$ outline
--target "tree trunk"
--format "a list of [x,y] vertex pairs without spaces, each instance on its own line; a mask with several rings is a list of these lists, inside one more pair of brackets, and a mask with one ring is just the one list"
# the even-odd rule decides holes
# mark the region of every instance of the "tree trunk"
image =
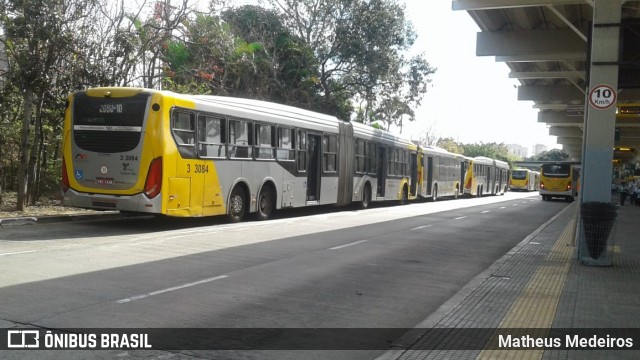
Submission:
[[21,154],[18,174],[17,193],[17,203],[16,207],[18,211],[23,211],[26,205],[29,176],[29,158],[31,146],[30,141],[30,124],[33,106],[33,93],[32,89],[26,89],[23,95],[23,100],[24,106],[21,142]]
[[33,139],[39,143],[31,146],[30,156],[28,166],[27,198],[27,203],[31,205],[35,205],[38,195],[37,191],[38,173],[38,166],[42,141],[41,137],[42,129],[42,120],[41,116],[42,112],[43,101],[41,96],[40,100],[36,109],[35,110],[35,122]]

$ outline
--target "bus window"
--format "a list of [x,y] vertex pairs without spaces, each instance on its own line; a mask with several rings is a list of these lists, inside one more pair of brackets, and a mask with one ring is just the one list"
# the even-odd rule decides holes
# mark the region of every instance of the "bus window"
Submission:
[[274,138],[275,132],[275,125],[257,124],[255,125],[256,141],[255,140],[256,148],[256,158],[265,159],[275,159],[274,149],[275,150]]
[[301,172],[305,172],[307,168],[307,151],[306,130],[298,130],[296,134],[296,143],[298,148],[297,152],[298,156],[297,164],[298,164],[297,170]]
[[176,111],[172,119],[172,129],[177,145],[186,145],[193,146],[195,141],[195,115],[191,113]]
[[371,142],[367,142],[367,173],[374,175],[377,173],[377,148],[375,143]]
[[198,154],[202,157],[226,157],[225,136],[225,120],[222,118],[211,117],[211,116],[200,115],[198,118]]
[[324,170],[326,172],[336,172],[337,158],[337,151],[338,153],[337,144],[337,135],[325,135],[323,138]]
[[355,169],[356,173],[366,173],[366,148],[367,144],[364,140],[356,139],[355,149],[356,167]]
[[295,158],[294,133],[294,129],[290,128],[278,128],[278,139],[277,160],[294,160]]
[[233,158],[252,158],[252,152],[250,140],[250,129],[248,121],[236,120],[229,120],[229,156]]
[[569,164],[543,164],[542,169],[543,175],[549,177],[568,177],[570,173],[570,169],[571,165]]

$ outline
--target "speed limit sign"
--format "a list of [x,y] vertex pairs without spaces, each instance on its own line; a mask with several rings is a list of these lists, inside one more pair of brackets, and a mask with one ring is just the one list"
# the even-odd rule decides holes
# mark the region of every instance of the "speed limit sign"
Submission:
[[612,86],[602,84],[596,86],[590,91],[589,96],[589,100],[592,107],[599,110],[603,110],[611,108],[616,102],[617,96],[616,90]]

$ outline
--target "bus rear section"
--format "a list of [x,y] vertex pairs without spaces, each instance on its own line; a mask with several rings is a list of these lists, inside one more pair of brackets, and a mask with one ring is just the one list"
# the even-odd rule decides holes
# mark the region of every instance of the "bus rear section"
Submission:
[[560,197],[572,202],[578,196],[578,185],[580,173],[580,165],[567,162],[559,162],[557,163],[542,164],[540,174],[540,182],[539,186],[541,195],[543,200],[550,200],[555,197]]
[[538,190],[539,178],[539,172],[527,169],[516,169],[511,172],[510,180],[509,184],[510,190],[523,191],[533,191]]
[[148,122],[160,117],[160,97],[156,94],[130,88],[103,88],[79,92],[70,96],[65,115],[63,149],[62,187],[65,204],[74,207],[104,210],[118,210],[138,212],[157,213],[162,212],[162,198],[161,194],[163,173],[161,144],[152,144],[146,137]]

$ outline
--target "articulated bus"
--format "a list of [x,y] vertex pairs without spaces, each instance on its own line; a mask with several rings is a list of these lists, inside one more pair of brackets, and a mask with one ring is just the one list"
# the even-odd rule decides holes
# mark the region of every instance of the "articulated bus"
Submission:
[[540,179],[540,173],[537,171],[521,168],[523,169],[516,169],[511,171],[510,184],[510,190],[534,191],[538,191]]
[[464,156],[449,152],[444,149],[433,147],[420,147],[422,160],[421,164],[424,168],[422,180],[419,191],[420,198],[428,198],[436,201],[438,197],[444,197],[448,196],[457,199],[459,195],[462,195],[462,185],[466,169],[466,160]]
[[398,200],[404,202],[418,197],[418,147],[409,141],[369,126],[341,121],[333,117],[288,106],[260,101],[227,97],[182,95],[171,92],[137,88],[94,88],[71,94],[68,100],[64,125],[62,187],[65,204],[83,208],[159,214],[181,217],[225,215],[233,222],[241,221],[246,214],[255,213],[259,219],[267,219],[277,209],[329,204],[342,205],[356,203],[365,209],[373,201]]
[[475,157],[469,161],[469,165],[465,177],[464,193],[468,195],[479,197],[486,195],[504,195],[508,188],[509,171],[509,166],[506,162],[485,157]]
[[579,180],[581,167],[580,163],[574,162],[554,162],[541,165],[539,192],[543,200],[549,200],[554,197],[562,197],[569,201],[573,201],[577,197],[579,189]]

